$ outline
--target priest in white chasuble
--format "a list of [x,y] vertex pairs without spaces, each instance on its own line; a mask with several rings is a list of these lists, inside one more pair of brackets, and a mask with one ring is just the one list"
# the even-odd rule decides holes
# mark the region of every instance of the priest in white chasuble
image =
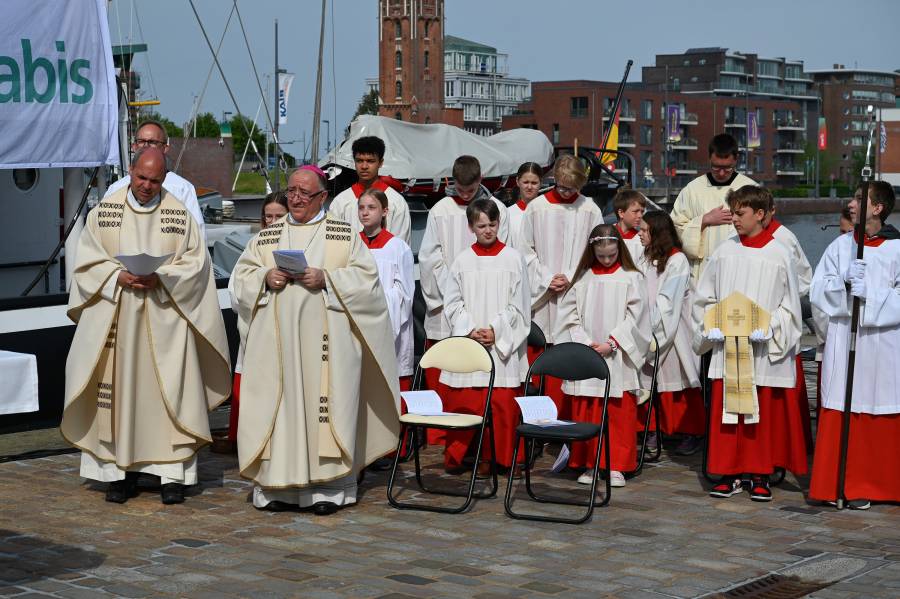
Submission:
[[[288,181],[288,214],[251,240],[232,272],[232,283],[239,306],[238,325],[245,347],[241,389],[242,406],[238,429],[238,454],[241,475],[254,481],[253,504],[258,508],[281,510],[291,506],[312,507],[315,514],[326,515],[356,502],[357,474],[370,463],[394,450],[399,432],[399,394],[397,368],[389,313],[374,259],[351,224],[328,217],[322,208],[326,193],[324,173],[312,165],[296,169]],[[297,274],[276,268],[273,252],[277,250],[303,250],[308,267]]]
[[[156,149],[139,150],[132,165],[130,185],[107,197],[89,215],[77,248],[68,315],[78,324],[66,365],[66,396],[61,431],[66,440],[82,450],[81,476],[109,483],[106,500],[122,503],[135,493],[138,473],[160,476],[162,503],[180,503],[184,498],[184,486],[197,484],[197,451],[211,440],[207,413],[229,396],[230,370],[227,341],[208,253],[198,226],[180,201],[160,187],[165,176],[165,157]],[[123,264],[126,255],[171,256],[151,274],[129,272]]]

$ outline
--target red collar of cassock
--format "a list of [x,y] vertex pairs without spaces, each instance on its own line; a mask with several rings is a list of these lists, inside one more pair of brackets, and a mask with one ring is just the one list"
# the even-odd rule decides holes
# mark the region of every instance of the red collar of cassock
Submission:
[[383,229],[370,241],[363,231],[359,233],[365,245],[370,249],[380,249],[384,247],[393,236],[388,230]]
[[681,252],[681,250],[676,247],[674,247],[670,250],[669,257],[671,257]]
[[743,246],[753,248],[761,248],[774,239],[772,235],[767,229],[764,229],[752,237],[743,235],[739,236],[741,242]]
[[617,222],[616,227],[623,239],[628,240],[632,239],[637,235],[637,231],[633,229],[623,230]]
[[476,255],[481,257],[490,256],[496,256],[505,248],[505,244],[496,239],[490,246],[483,246],[477,243],[477,242],[471,246],[472,249]]
[[517,201],[515,205],[523,211],[527,208],[527,204],[522,200],[521,199]]
[[591,269],[594,274],[600,275],[611,274],[617,271],[621,267],[621,263],[618,261],[609,267],[605,267],[601,265],[596,261],[592,264]]
[[545,195],[548,201],[553,204],[571,204],[575,202],[579,196],[579,194],[574,194],[571,199],[566,199],[561,196],[558,192],[557,188],[555,187],[548,191]]
[[[886,241],[886,238],[880,237],[877,233],[876,235],[871,237],[867,235],[865,236],[865,240],[864,247],[877,247]],[[858,243],[858,238],[856,229],[853,233],[854,238],[854,242]]]
[[[389,186],[382,178],[377,178],[368,189],[373,189],[378,190],[384,192]],[[352,184],[352,190],[357,199],[358,199],[363,192],[367,189],[359,182]]]
[[775,231],[782,226],[780,222],[773,218],[765,229],[768,233],[774,236]]

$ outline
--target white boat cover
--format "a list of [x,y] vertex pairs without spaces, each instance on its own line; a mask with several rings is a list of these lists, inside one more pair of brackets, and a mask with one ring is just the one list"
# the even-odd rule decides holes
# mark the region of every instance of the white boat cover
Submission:
[[451,125],[441,124],[415,124],[390,118],[371,115],[361,115],[351,123],[349,135],[340,146],[321,159],[318,166],[325,168],[333,165],[353,169],[354,163],[351,149],[353,141],[360,137],[374,135],[384,140],[386,147],[384,164],[379,173],[400,180],[432,180],[451,176],[453,162],[459,155],[473,155],[479,160],[484,178],[514,175],[523,162],[532,161],[546,167],[552,162],[553,147],[546,135],[540,131],[523,128],[501,132],[489,137],[480,136]]

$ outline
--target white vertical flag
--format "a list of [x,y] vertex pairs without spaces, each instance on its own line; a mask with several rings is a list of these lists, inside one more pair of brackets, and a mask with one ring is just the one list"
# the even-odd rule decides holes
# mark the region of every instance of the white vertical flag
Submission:
[[294,79],[294,74],[282,73],[279,76],[278,117],[278,124],[282,125],[287,123],[287,104],[291,85]]

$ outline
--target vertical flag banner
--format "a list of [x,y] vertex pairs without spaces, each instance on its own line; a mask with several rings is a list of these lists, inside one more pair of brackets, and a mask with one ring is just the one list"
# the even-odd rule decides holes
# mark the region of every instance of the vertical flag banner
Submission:
[[886,152],[888,137],[886,128],[883,120],[880,124],[880,148],[879,153],[884,153]]
[[[616,112],[614,116],[610,121],[609,127],[606,131],[602,146],[607,150],[618,151],[618,139],[620,108]],[[617,157],[617,153],[603,152],[600,158],[600,162],[609,168],[614,170],[614,163]]]
[[681,113],[680,106],[676,104],[671,106],[671,104],[666,106],[666,122],[667,140],[671,142],[676,142],[681,141],[682,138],[680,124]]
[[825,150],[827,147],[827,141],[826,122],[825,117],[819,117],[818,121],[818,125],[817,146],[819,150]]
[[287,124],[287,106],[290,89],[294,78],[294,74],[284,73],[279,74],[278,115],[278,124],[281,125]]
[[756,148],[760,147],[760,133],[757,118],[757,113],[755,111],[747,113],[747,136],[748,148]]
[[118,163],[118,100],[105,0],[5,0],[3,4],[3,18],[0,23],[0,169],[67,167],[86,167]]

